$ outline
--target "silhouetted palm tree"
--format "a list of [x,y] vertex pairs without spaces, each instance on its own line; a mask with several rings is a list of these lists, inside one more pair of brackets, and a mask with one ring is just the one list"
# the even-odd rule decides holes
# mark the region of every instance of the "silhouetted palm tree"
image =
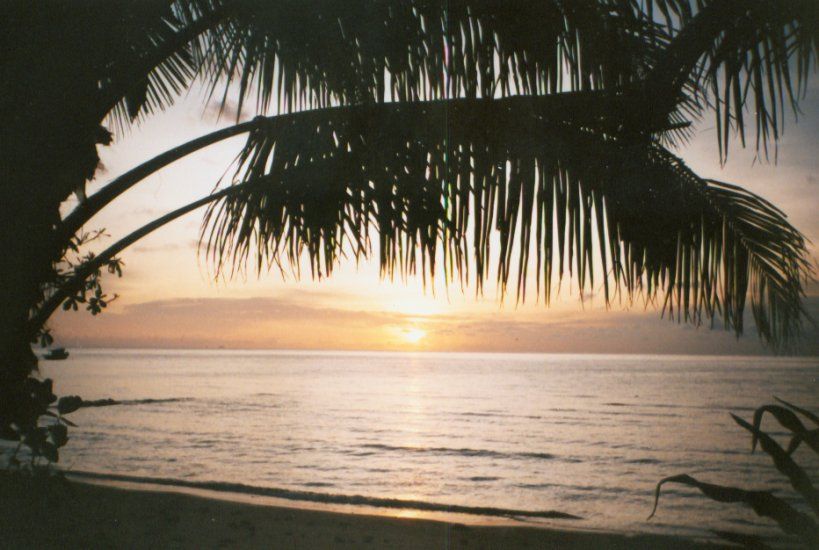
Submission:
[[[803,282],[808,273],[803,237],[772,204],[731,184],[700,178],[667,148],[685,141],[689,121],[714,111],[721,157],[727,155],[730,135],[746,138],[746,124],[755,125],[757,147],[764,151],[779,135],[786,105],[796,108],[817,54],[818,10],[815,0],[543,0],[536,2],[406,1],[123,0],[94,3],[14,3],[3,7],[0,111],[3,115],[0,179],[2,275],[0,321],[0,383],[7,392],[36,364],[28,344],[57,306],[119,250],[170,219],[210,202],[202,232],[208,256],[220,272],[243,268],[249,260],[260,271],[308,255],[313,275],[329,275],[346,245],[356,257],[371,253],[371,235],[376,237],[382,271],[433,273],[439,264],[449,277],[471,277],[479,288],[490,272],[490,243],[498,242],[498,283],[504,291],[509,280],[523,298],[528,270],[535,269],[539,290],[548,300],[553,279],[572,272],[582,290],[602,280],[606,298],[643,293],[679,318],[697,323],[718,318],[740,333],[748,294],[761,338],[777,346],[791,345],[803,322]],[[212,143],[247,131],[249,135],[230,186],[152,223],[59,280],[53,270],[75,234],[100,209],[143,178],[179,158]],[[59,204],[93,177],[98,161],[96,146],[112,140],[104,124],[120,130],[166,106],[198,79],[223,101],[229,87],[254,104],[261,117],[182,145],[121,176],[61,218]],[[604,273],[593,273],[597,257]]]

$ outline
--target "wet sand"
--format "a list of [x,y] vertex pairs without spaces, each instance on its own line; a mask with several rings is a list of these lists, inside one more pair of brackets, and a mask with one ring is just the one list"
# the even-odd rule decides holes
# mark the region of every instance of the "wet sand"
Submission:
[[501,525],[469,525],[436,520],[347,513],[223,500],[164,489],[143,490],[70,481],[34,480],[0,474],[0,548],[283,548],[318,549],[330,548],[401,549],[433,548],[450,549],[504,549],[527,548],[595,549],[648,548],[677,549],[706,547],[683,539],[648,535],[630,537],[622,535]]

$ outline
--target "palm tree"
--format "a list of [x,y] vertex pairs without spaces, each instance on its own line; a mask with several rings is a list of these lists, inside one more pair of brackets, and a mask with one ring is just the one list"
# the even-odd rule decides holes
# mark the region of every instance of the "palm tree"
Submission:
[[[755,125],[756,147],[765,152],[778,140],[786,105],[797,110],[819,47],[819,9],[813,0],[591,0],[497,3],[473,0],[385,2],[379,1],[123,0],[100,3],[45,5],[17,2],[4,7],[0,107],[5,122],[0,137],[1,233],[0,388],[9,404],[36,363],[29,344],[61,302],[78,298],[124,247],[178,216],[209,204],[201,234],[207,257],[226,275],[251,263],[258,270],[294,263],[306,252],[314,276],[329,275],[345,249],[357,257],[371,255],[375,235],[382,272],[434,274],[437,269],[481,286],[492,271],[492,241],[498,241],[497,283],[505,293],[509,281],[522,299],[531,268],[547,301],[554,280],[573,273],[582,289],[602,280],[606,299],[641,294],[679,319],[699,324],[719,319],[740,334],[748,295],[760,337],[779,349],[792,345],[804,319],[803,284],[809,272],[803,237],[772,204],[736,186],[699,177],[670,149],[685,142],[691,122],[713,111],[723,159],[734,135],[744,141]],[[230,183],[196,202],[164,216],[64,274],[55,269],[86,223],[120,194],[169,163],[213,143],[244,132],[249,135]],[[113,139],[104,124],[119,132],[170,104],[196,81],[224,104],[229,88],[263,116],[183,144],[115,179],[61,218],[59,206],[72,192],[81,197],[98,164],[96,147]]]

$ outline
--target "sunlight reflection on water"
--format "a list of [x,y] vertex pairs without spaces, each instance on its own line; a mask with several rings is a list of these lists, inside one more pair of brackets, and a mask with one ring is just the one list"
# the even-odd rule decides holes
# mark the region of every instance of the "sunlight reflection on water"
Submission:
[[[776,395],[814,410],[819,409],[819,359],[642,356],[332,353],[205,351],[73,350],[68,361],[41,364],[43,375],[54,377],[58,393],[119,400],[186,399],[83,409],[71,415],[77,425],[61,462],[69,469],[204,481],[223,481],[293,490],[529,510],[559,510],[584,517],[579,527],[701,535],[714,528],[748,531],[747,523],[763,523],[741,507],[714,504],[688,489],[669,487],[657,517],[647,524],[655,481],[670,474],[688,473],[710,482],[734,484],[791,495],[764,454],[749,454],[750,438],[729,418],[728,411],[744,416]],[[814,478],[819,468],[815,460],[808,465]],[[811,456],[800,449],[798,460]]]

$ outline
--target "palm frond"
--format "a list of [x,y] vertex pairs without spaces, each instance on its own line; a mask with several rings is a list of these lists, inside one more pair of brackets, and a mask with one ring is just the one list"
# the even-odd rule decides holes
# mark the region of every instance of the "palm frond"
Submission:
[[548,303],[553,283],[569,273],[582,291],[594,287],[596,260],[607,303],[622,294],[630,298],[643,294],[648,303],[658,303],[679,321],[698,323],[722,317],[726,326],[741,334],[748,291],[760,337],[776,346],[788,346],[797,338],[803,318],[802,281],[808,272],[803,239],[780,212],[759,197],[727,184],[701,179],[665,149],[647,140],[620,139],[588,112],[557,109],[561,96],[381,104],[310,111],[272,118],[252,132],[237,161],[236,181],[260,180],[266,183],[213,205],[207,213],[202,236],[217,273],[233,274],[250,260],[258,271],[287,263],[297,268],[303,252],[309,258],[312,276],[329,276],[347,246],[356,258],[371,254],[371,235],[378,235],[378,255],[383,275],[417,273],[430,277],[441,264],[448,279],[474,280],[479,289],[490,273],[493,255],[490,244],[497,239],[497,278],[502,294],[517,272],[516,294],[524,299],[530,264],[534,258],[538,288]]
[[766,491],[751,491],[738,488],[702,482],[686,474],[682,474],[665,478],[659,481],[655,490],[655,504],[649,519],[655,515],[658,505],[662,486],[667,483],[677,483],[697,488],[709,498],[717,502],[734,503],[743,503],[751,507],[758,516],[773,518],[784,532],[797,536],[809,547],[813,547],[819,540],[819,527],[814,520],[807,515],[797,510],[783,500]]
[[[37,97],[24,105],[9,105],[7,112],[27,112],[28,116],[67,117],[76,126],[86,125],[95,130],[108,114],[116,126],[127,125],[138,115],[164,106],[189,85],[195,72],[189,46],[190,38],[177,40],[184,25],[173,2],[166,0],[145,0],[138,2],[119,0],[100,2],[34,4],[17,0],[3,3],[2,38],[0,42],[3,51],[2,76],[8,89],[4,89],[3,98]],[[47,99],[57,95],[62,101]]]
[[815,453],[819,454],[819,430],[810,430],[805,427],[795,412],[791,409],[776,405],[766,405],[756,409],[753,419],[752,453],[755,450],[759,439],[757,434],[761,432],[761,423],[764,413],[767,412],[775,417],[780,424],[791,432],[792,436],[788,447],[787,454],[791,456],[803,440]]
[[97,96],[99,115],[108,117],[120,134],[134,121],[164,109],[175,101],[176,97],[189,88],[196,73],[190,43],[217,20],[207,18],[212,13],[199,10],[196,18],[191,17],[191,5],[184,9],[173,2],[151,0],[142,2],[114,2],[104,8],[106,14],[104,27],[105,39],[105,64],[99,71]]
[[768,141],[778,141],[783,129],[787,104],[796,115],[799,111],[799,99],[805,95],[810,74],[815,65],[819,46],[819,6],[814,0],[755,0],[747,10],[745,16],[734,21],[734,25],[725,31],[706,59],[703,83],[710,89],[715,105],[718,128],[722,134],[721,152],[727,154],[729,142],[729,125],[733,122],[741,140],[745,144],[746,118],[750,112],[756,131],[756,147],[768,154]]
[[697,111],[710,106],[714,111],[721,158],[727,156],[730,137],[735,130],[744,146],[746,142],[746,126],[754,123],[756,131],[756,147],[767,155],[769,142],[776,142],[782,134],[786,113],[786,104],[797,115],[799,101],[804,95],[819,49],[819,5],[813,0],[710,0],[697,2],[697,7],[690,10],[679,33],[660,56],[649,78],[649,91],[656,97],[665,97],[670,104],[657,110],[662,115],[686,101],[686,109]]
[[[226,8],[228,15],[193,45],[197,63],[213,89],[236,82],[242,103],[254,89],[257,93],[257,112],[266,112],[276,97],[278,113],[342,104],[465,97],[469,98],[554,93],[558,91],[610,88],[641,78],[650,65],[653,52],[666,43],[667,33],[640,11],[632,0],[591,0],[497,3],[473,0],[392,2],[368,0],[258,3],[254,1],[212,0],[212,4]],[[663,0],[655,2],[664,6],[679,3]]]
[[807,410],[799,407],[793,404],[774,396],[777,401],[782,404],[794,411],[797,412],[813,422],[819,428],[819,416],[818,416]]
[[755,441],[759,441],[762,448],[772,459],[778,471],[788,478],[792,486],[804,499],[815,515],[819,518],[819,490],[812,483],[806,471],[796,463],[790,455],[782,449],[776,441],[767,434],[734,414],[730,414],[736,423],[751,433]]
[[[602,0],[523,2],[498,8],[494,3],[474,0],[393,2],[368,0],[259,3],[251,0],[178,0],[174,2],[144,2],[128,6],[110,26],[110,35],[127,37],[115,45],[100,83],[103,94],[114,92],[113,117],[121,126],[138,114],[164,108],[190,84],[195,69],[210,86],[212,95],[221,86],[223,104],[233,83],[238,91],[240,107],[255,91],[257,112],[281,112],[368,102],[490,97],[596,89],[619,90],[647,79],[662,82],[661,90],[649,87],[653,103],[664,97],[668,104],[651,110],[674,125],[701,111],[700,101],[715,108],[721,151],[726,153],[731,127],[735,127],[744,143],[746,108],[756,113],[757,145],[764,148],[781,134],[785,98],[796,110],[817,52],[817,7],[811,0],[715,0],[695,3],[689,0]],[[132,28],[146,29],[144,33],[127,32]]]

